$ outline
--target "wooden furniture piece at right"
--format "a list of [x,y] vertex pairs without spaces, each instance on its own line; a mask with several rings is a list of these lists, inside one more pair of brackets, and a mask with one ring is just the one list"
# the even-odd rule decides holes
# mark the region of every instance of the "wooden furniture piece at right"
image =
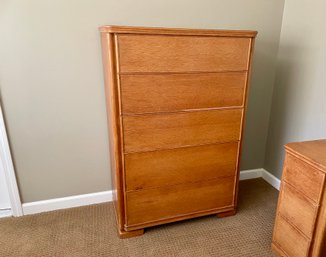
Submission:
[[272,247],[274,251],[278,256],[297,257],[326,257],[326,189],[325,185],[326,165],[326,140],[317,140],[315,141],[310,141],[294,143],[290,143],[285,146],[286,151],[281,188],[278,204],[274,229]]

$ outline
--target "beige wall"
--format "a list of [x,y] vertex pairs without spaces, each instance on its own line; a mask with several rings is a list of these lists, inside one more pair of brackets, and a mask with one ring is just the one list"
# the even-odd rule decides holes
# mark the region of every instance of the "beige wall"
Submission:
[[278,58],[277,70],[270,123],[270,125],[266,155],[265,168],[277,176],[281,176],[282,167],[284,155],[283,144],[293,141],[299,141],[326,138],[326,36],[325,32],[326,16],[325,17],[326,3],[324,0],[309,1],[299,0],[287,0],[285,5],[284,14]]
[[24,202],[109,190],[110,186],[107,143],[105,104],[98,27],[105,24],[200,28],[243,29],[259,30],[255,55],[242,165],[243,169],[262,167],[263,163],[276,60],[281,24],[284,0],[228,0],[218,1],[204,0],[200,1],[178,0],[153,1],[111,0],[63,0],[50,1],[44,0],[0,0],[0,87],[9,136],[21,194]]

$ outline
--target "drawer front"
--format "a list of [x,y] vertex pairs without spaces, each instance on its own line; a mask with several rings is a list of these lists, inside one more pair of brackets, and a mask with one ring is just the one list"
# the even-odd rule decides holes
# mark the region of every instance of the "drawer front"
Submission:
[[285,167],[284,171],[283,180],[295,187],[299,191],[300,191],[305,195],[311,199],[316,203],[319,203],[321,195],[322,190],[324,185],[324,174],[305,162],[292,155],[287,153],[285,161]]
[[166,114],[126,116],[123,117],[124,139],[124,149],[126,153],[131,152],[148,151],[150,150],[175,148],[185,146],[190,146],[213,143],[236,141],[240,140],[240,128],[242,117],[242,109],[236,109],[232,110],[218,110],[204,111],[186,112]]
[[230,72],[226,73],[187,74],[141,75],[121,75],[120,77],[122,104],[122,113],[128,113],[165,112],[192,109],[209,108],[239,106],[243,106],[244,96],[247,74],[246,72]]
[[142,224],[196,213],[203,211],[213,210],[234,205],[233,204],[233,193],[235,181],[235,177],[231,177],[227,178],[221,178],[217,180],[208,181],[197,183],[184,184],[168,187],[159,188],[147,190],[132,191],[127,193],[127,226]]
[[238,152],[239,142],[218,144],[183,148],[168,150],[139,153],[126,154],[125,157],[126,182],[127,190],[134,190],[158,187],[199,181],[210,180],[218,177],[235,176],[236,174]]
[[274,232],[273,242],[277,245],[290,257],[308,257],[310,246],[310,240],[307,239],[281,217],[278,214],[276,221]]
[[215,37],[181,36],[136,35],[118,35],[118,41],[120,72],[182,72],[205,71],[213,72],[216,71],[235,71],[248,70],[248,64],[251,38]]
[[280,195],[280,199],[279,210],[280,214],[288,220],[302,232],[311,239],[313,234],[318,208],[310,203],[308,200],[290,186],[287,183],[283,182],[282,191]]

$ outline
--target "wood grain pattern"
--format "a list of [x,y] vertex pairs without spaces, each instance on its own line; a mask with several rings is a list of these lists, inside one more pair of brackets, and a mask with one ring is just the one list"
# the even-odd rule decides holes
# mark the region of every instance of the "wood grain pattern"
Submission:
[[181,148],[169,150],[138,153],[134,153],[125,155],[126,183],[127,191],[152,188],[178,184],[208,180],[214,179],[220,177],[235,176],[237,163],[238,151],[238,142],[218,144]]
[[276,221],[274,229],[272,247],[275,252],[279,256],[298,257],[296,256],[319,257],[326,257],[326,194],[325,175],[326,169],[323,168],[323,163],[325,158],[326,140],[320,140],[318,141],[311,141],[286,144],[286,155],[283,172],[281,188],[277,210]]
[[250,39],[246,38],[218,37],[203,37],[171,36],[145,35],[120,35],[118,38],[119,47],[120,57],[120,73],[147,72],[183,72],[206,71],[212,72],[223,71],[239,71],[248,70],[248,58],[250,51]]
[[245,88],[247,76],[247,72],[229,72],[227,73],[210,73],[188,74],[170,74],[122,75],[120,77],[122,102],[124,103],[122,107],[122,112],[127,114],[140,113],[165,112],[192,109],[228,107],[243,107]]
[[307,236],[312,239],[313,234],[316,220],[318,211],[318,207],[311,204],[311,202],[302,195],[291,186],[284,181],[282,191],[280,197],[280,203],[278,212],[290,223],[295,226]]
[[[310,245],[310,240],[306,238],[297,230],[293,227],[280,216],[278,216],[276,220],[274,237],[273,239],[274,243],[282,249],[288,256],[299,257],[308,257]],[[285,254],[280,256],[286,256]]]
[[292,185],[305,195],[316,203],[318,203],[320,199],[324,182],[325,175],[302,160],[297,158],[291,154],[287,154],[285,162],[285,168],[283,176],[283,180]]
[[154,221],[167,219],[178,216],[182,216],[188,213],[194,213],[208,210],[217,209],[233,205],[233,190],[235,178],[233,177],[228,177],[215,180],[201,182],[192,184],[193,183],[184,184],[168,187],[164,187],[147,190],[141,190],[129,192],[127,194],[127,227],[139,224],[143,224]]
[[242,109],[236,109],[232,110],[201,111],[180,113],[172,113],[161,115],[123,116],[124,136],[124,149],[126,153],[133,152],[149,151],[159,149],[166,149],[187,146],[215,143],[221,142],[236,141],[240,140],[240,129],[242,113]]
[[122,26],[100,26],[100,31],[104,33],[132,34],[140,34],[163,35],[176,35],[199,36],[208,36],[231,37],[248,37],[253,38],[257,36],[257,31],[247,30],[227,30],[205,29],[200,29],[178,28],[173,28],[151,27],[144,27]]

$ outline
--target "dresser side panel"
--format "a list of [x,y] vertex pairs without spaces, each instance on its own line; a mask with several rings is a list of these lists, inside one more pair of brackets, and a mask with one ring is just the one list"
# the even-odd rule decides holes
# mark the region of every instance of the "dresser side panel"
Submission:
[[124,208],[122,170],[122,155],[121,142],[120,127],[121,127],[119,115],[119,102],[117,70],[117,63],[116,48],[114,34],[101,32],[102,55],[104,70],[105,85],[106,103],[109,137],[110,163],[112,184],[113,198],[119,230],[122,231],[124,228]]
[[252,68],[253,57],[255,42],[255,38],[251,38],[250,41],[250,46],[247,64],[247,69],[248,69],[245,87],[243,97],[244,108],[242,114],[241,120],[240,137],[240,143],[238,153],[236,173],[236,181],[234,191],[234,196],[235,208],[237,208],[238,197],[238,193],[240,174],[240,163],[242,154],[243,138],[244,131],[245,127],[245,122],[248,104],[248,100],[250,81],[251,80]]

